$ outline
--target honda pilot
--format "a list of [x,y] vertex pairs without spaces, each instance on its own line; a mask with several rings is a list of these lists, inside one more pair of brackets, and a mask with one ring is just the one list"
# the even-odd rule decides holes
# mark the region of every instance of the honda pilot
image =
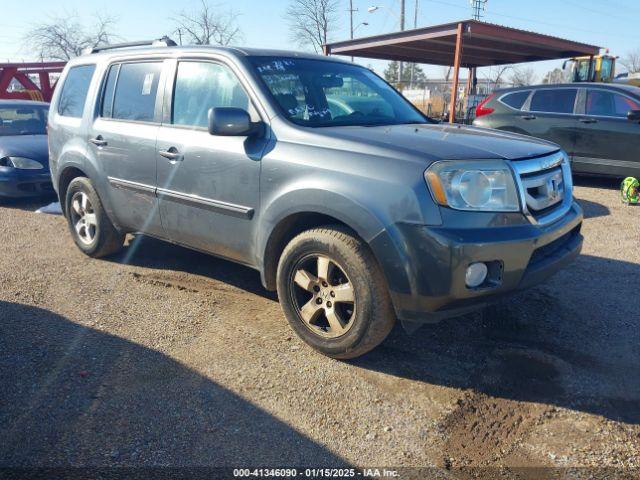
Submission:
[[509,133],[437,123],[429,119],[368,68],[336,59],[299,53],[238,48],[180,47],[166,41],[140,47],[126,46],[96,49],[67,63],[53,98],[49,118],[51,173],[72,237],[80,250],[91,257],[103,257],[121,250],[127,233],[144,234],[224,258],[257,269],[267,290],[276,290],[285,315],[293,330],[307,343],[327,356],[342,359],[354,358],[376,347],[388,334],[398,318],[403,322],[435,322],[469,312],[515,291],[541,283],[580,254],[582,213],[572,196],[572,179],[567,156],[556,144]]

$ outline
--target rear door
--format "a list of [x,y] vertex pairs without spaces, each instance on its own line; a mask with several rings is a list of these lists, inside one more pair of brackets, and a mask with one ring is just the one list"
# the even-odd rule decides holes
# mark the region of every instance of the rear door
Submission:
[[584,100],[581,114],[578,119],[575,155],[573,160],[574,170],[587,173],[593,173],[619,176],[640,175],[640,123],[627,120],[627,115],[630,110],[640,110],[640,100],[623,93],[604,88],[593,87],[584,90]]
[[167,80],[166,95],[172,102],[167,106],[157,145],[158,193],[162,221],[167,237],[176,242],[249,264],[253,245],[252,227],[260,196],[259,187],[261,157],[267,141],[263,136],[215,136],[208,133],[208,112],[211,107],[233,107],[248,110],[254,122],[260,119],[240,79],[232,68],[225,63],[204,59],[184,59],[174,64],[171,80]]
[[526,103],[521,116],[521,128],[530,135],[548,140],[558,144],[571,156],[574,150],[577,121],[574,113],[576,108],[578,96],[578,88],[545,88],[534,90],[533,94]]
[[163,65],[162,60],[142,60],[115,64],[109,67],[103,88],[98,115],[92,127],[90,138],[90,148],[94,148],[107,177],[110,199],[119,223],[128,229],[159,235],[163,233],[157,208],[156,187],[156,142],[161,116],[162,101],[160,85]]

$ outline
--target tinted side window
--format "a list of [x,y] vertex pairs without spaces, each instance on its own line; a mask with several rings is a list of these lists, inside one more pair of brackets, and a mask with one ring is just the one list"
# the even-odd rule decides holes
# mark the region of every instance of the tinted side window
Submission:
[[130,63],[121,65],[116,87],[113,105],[112,117],[116,119],[139,121],[155,121],[155,106],[159,80],[162,67],[162,63],[156,62],[147,63]]
[[590,115],[620,117],[626,117],[629,111],[640,109],[640,107],[638,103],[625,96],[604,90],[590,90],[587,92],[586,107],[586,114]]
[[214,63],[200,62],[180,62],[178,65],[173,102],[172,123],[178,125],[204,127],[208,126],[208,112],[210,108],[221,107],[233,107],[249,110],[249,99],[234,73],[226,66]]
[[101,117],[112,117],[114,95],[116,82],[120,65],[112,65],[109,70],[103,96],[101,108]]
[[577,89],[557,89],[553,90],[541,90],[535,91],[531,103],[530,110],[538,112],[561,113],[569,114],[573,113],[575,101],[577,93]]
[[95,69],[95,65],[82,65],[84,66],[73,67],[70,69],[64,82],[58,105],[58,113],[63,116],[81,118],[91,80]]
[[529,97],[530,91],[524,91],[522,92],[517,92],[511,93],[506,95],[501,98],[501,102],[515,109],[521,109],[528,97]]

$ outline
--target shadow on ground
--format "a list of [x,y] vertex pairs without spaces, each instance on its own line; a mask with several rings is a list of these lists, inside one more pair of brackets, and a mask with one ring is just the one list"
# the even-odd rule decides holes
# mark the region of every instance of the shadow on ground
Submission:
[[611,190],[619,190],[623,178],[585,175],[575,174],[573,176],[573,181],[575,186],[593,188],[599,188]]
[[640,278],[640,265],[589,256],[580,256],[576,263],[553,278],[550,284],[526,291],[484,312],[425,326],[410,336],[398,327],[380,348],[353,362],[358,367],[414,380],[459,388],[468,388],[494,396],[523,401],[539,402],[597,414],[618,421],[640,425],[640,301],[635,280]]
[[346,462],[276,418],[226,389],[157,351],[99,331],[81,326],[49,311],[24,305],[0,301],[0,440],[0,466],[58,466],[73,465],[92,466],[145,465],[168,466],[253,466],[304,465],[344,466]]
[[265,290],[261,283],[259,272],[251,268],[240,265],[206,254],[142,235],[136,235],[120,253],[106,259],[107,260],[146,268],[177,271],[203,276],[220,281],[271,300],[277,301],[277,295],[273,292]]
[[595,202],[583,199],[576,197],[579,204],[582,208],[584,213],[584,217],[587,219],[601,217],[610,215],[610,211],[609,208],[602,204]]
[[[370,354],[353,362],[355,366],[424,382],[460,388],[469,388],[492,395],[517,400],[541,402],[602,415],[611,419],[640,424],[640,301],[634,279],[640,278],[640,264],[582,255],[575,263],[552,278],[549,284],[524,292],[487,312],[425,326],[410,336],[397,327],[388,340]],[[144,237],[129,263],[149,268],[170,269],[211,277],[272,300],[276,297],[262,289],[258,273],[251,269],[152,239]]]
[[57,202],[58,200],[56,195],[52,194],[53,195],[47,195],[40,197],[15,199],[13,198],[0,198],[0,207],[28,211],[34,211],[53,202]]

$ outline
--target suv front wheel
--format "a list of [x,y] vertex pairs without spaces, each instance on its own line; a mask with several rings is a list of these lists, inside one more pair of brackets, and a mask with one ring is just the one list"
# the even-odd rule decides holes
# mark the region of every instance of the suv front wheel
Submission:
[[114,253],[122,248],[125,236],[118,232],[106,214],[96,191],[88,178],[84,177],[75,177],[68,186],[65,201],[65,213],[72,236],[79,249],[87,255],[96,258],[103,257]]
[[278,296],[286,317],[294,331],[307,343],[325,355],[339,359],[349,359],[357,357],[373,349],[387,337],[395,322],[395,316],[382,272],[368,247],[348,230],[340,226],[333,226],[306,231],[294,238],[286,247],[280,259],[277,276]]

